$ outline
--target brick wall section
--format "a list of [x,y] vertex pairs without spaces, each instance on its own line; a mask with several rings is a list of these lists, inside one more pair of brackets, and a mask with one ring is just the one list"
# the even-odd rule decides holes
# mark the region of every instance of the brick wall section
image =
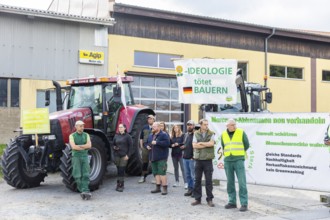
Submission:
[[17,133],[12,132],[20,126],[20,108],[1,108],[0,106],[0,144],[5,144],[9,142],[10,138],[14,138]]

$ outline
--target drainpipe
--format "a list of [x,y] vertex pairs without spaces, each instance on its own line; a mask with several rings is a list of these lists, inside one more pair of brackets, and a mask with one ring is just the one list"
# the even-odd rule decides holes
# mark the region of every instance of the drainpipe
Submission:
[[275,28],[273,28],[272,31],[272,33],[268,36],[265,38],[265,69],[264,82],[264,86],[267,87],[268,71],[268,58],[267,60],[268,54],[267,55],[268,51],[268,39],[270,39],[275,33]]

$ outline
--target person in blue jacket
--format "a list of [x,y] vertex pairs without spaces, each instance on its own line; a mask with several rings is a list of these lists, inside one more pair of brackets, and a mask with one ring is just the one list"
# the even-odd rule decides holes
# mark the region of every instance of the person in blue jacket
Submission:
[[[167,170],[167,161],[169,153],[170,138],[169,137],[165,132],[161,131],[159,122],[154,122],[152,126],[152,134],[150,134],[148,138],[148,142],[146,147],[150,152],[150,159],[152,167],[152,172],[155,177],[156,181],[156,189],[151,191],[151,193],[160,193],[160,191],[162,195],[167,195],[167,178],[166,174]],[[160,190],[160,186],[162,186],[162,191]]]

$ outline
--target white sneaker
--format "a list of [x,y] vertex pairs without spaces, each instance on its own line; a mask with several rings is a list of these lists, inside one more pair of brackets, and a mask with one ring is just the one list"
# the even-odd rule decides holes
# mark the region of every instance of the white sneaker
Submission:
[[185,183],[184,186],[185,189],[188,189],[188,183]]
[[180,186],[179,182],[177,180],[173,185],[173,187],[177,187]]
[[144,183],[145,181],[145,180],[144,176],[141,176],[138,182],[139,183]]

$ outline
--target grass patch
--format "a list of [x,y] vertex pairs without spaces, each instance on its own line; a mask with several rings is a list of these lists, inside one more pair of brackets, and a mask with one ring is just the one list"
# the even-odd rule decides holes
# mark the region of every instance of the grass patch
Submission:
[[[1,157],[3,153],[6,146],[5,144],[0,144],[0,157]],[[2,178],[3,177],[1,165],[0,167],[0,178]]]

